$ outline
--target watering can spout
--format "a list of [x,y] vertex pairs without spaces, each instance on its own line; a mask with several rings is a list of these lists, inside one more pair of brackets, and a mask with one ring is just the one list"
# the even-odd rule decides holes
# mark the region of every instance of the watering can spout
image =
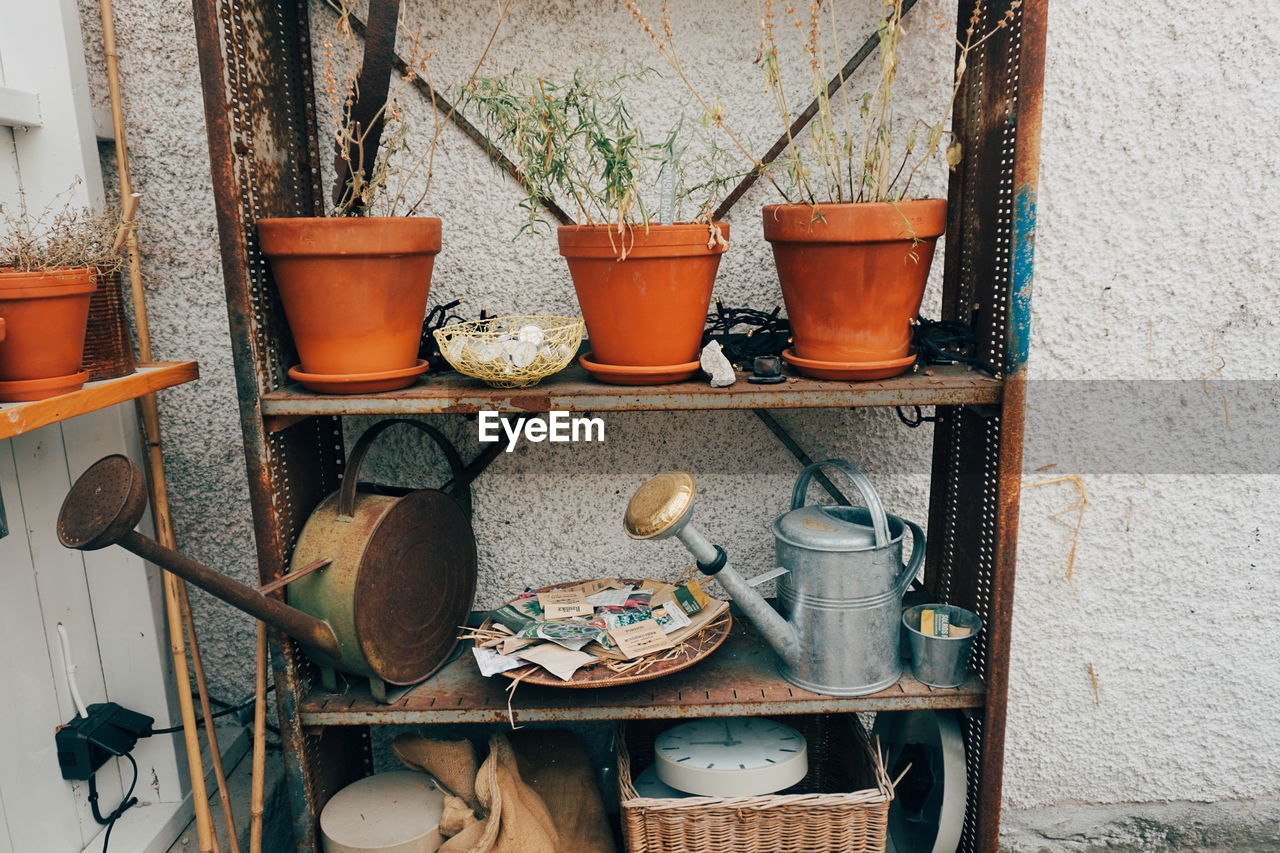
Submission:
[[624,528],[629,536],[636,539],[663,539],[675,536],[694,556],[699,569],[704,575],[717,578],[762,636],[785,663],[792,664],[799,660],[801,651],[798,633],[793,625],[774,609],[729,563],[724,549],[714,544],[692,523],[696,486],[693,477],[685,471],[671,471],[653,477],[635,492],[628,505],[624,518]]
[[99,460],[77,479],[63,503],[57,525],[58,538],[64,546],[81,550],[95,550],[116,544],[159,566],[289,635],[303,644],[333,658],[340,656],[339,643],[329,624],[188,558],[134,531],[145,510],[147,498],[144,478],[137,466],[124,455],[111,455]]

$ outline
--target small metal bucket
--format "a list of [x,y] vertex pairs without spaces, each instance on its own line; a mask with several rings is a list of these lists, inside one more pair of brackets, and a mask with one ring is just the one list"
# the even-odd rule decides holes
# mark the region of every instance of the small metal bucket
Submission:
[[[902,623],[908,631],[911,653],[913,676],[922,683],[935,688],[953,688],[961,686],[965,680],[974,643],[983,625],[982,619],[972,612],[955,606],[943,604],[921,604],[903,612]],[[947,637],[927,635],[920,631],[921,613],[927,609],[948,613],[950,624],[971,629],[969,635],[964,637]]]

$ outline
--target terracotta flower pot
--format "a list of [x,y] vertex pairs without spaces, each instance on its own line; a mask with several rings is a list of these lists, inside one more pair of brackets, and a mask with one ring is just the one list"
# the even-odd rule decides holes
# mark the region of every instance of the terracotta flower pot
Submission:
[[[937,239],[945,231],[946,201],[939,199],[886,203],[799,205],[777,205],[763,207],[764,235],[771,244],[793,335],[795,356],[837,368],[844,364],[857,374],[859,365],[876,364],[875,377],[865,371],[847,378],[880,378],[902,372],[910,366],[911,322],[918,314]],[[806,365],[794,362],[803,373]],[[832,378],[828,368],[822,378]]]
[[43,399],[80,388],[88,375],[80,371],[91,295],[96,288],[95,271],[87,268],[37,272],[0,271],[0,318],[4,319],[5,337],[0,343],[0,403]]
[[324,385],[329,392],[347,376],[361,375],[360,393],[409,386],[426,367],[417,357],[435,257],[441,247],[441,219],[403,217],[387,218],[344,217],[264,219],[257,222],[262,249],[268,259],[302,365],[289,372],[305,384]]
[[[626,234],[619,234],[610,226],[565,226],[558,228],[559,250],[566,259],[583,315],[592,352],[582,360],[582,366],[602,382],[627,385],[662,384],[689,378],[698,370],[697,359],[715,277],[725,245],[708,246],[710,234],[707,224],[675,224],[632,227]],[[724,222],[715,224],[727,242],[729,227]],[[648,369],[628,371],[627,367]]]

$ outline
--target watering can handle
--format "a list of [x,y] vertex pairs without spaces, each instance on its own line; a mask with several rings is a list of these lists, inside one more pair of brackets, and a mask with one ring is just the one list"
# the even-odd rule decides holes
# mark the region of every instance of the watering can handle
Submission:
[[865,474],[845,460],[829,459],[808,465],[798,477],[793,488],[791,504],[792,511],[805,505],[806,494],[813,475],[822,467],[832,467],[842,472],[855,486],[861,494],[871,516],[875,533],[876,548],[885,547],[890,540],[886,513],[875,489]]
[[372,442],[388,428],[397,424],[409,425],[425,433],[437,444],[447,461],[454,481],[457,485],[454,497],[466,513],[470,516],[471,508],[469,481],[464,474],[463,463],[456,449],[444,434],[433,426],[414,420],[400,418],[381,421],[368,429],[357,439],[348,459],[340,489],[338,515],[349,518],[353,516],[360,468]]
[[905,519],[900,519],[911,531],[913,537],[911,557],[898,579],[895,589],[897,596],[902,597],[910,583],[918,573],[926,555],[926,538],[923,530],[916,524]]

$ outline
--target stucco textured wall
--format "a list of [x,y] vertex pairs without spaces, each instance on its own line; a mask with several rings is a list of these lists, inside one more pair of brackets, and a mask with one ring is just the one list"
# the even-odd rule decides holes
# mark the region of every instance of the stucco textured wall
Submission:
[[[1267,223],[1280,189],[1275,148],[1280,9],[1262,1],[1231,12],[1190,0],[1128,4],[1077,1],[1051,8],[1034,308],[1033,379],[1186,379],[1178,391],[1195,417],[1228,419],[1200,379],[1277,379],[1277,251]],[[1094,447],[1132,439],[1125,413],[1083,427],[1076,412],[1038,403],[1032,383],[1025,484],[1081,473],[1089,501],[1075,557],[1075,586],[1063,579],[1072,541],[1074,485],[1063,482],[1027,489],[1023,507],[1005,791],[1008,806],[1250,798],[1280,794],[1280,707],[1262,698],[1280,655],[1276,632],[1262,623],[1279,594],[1276,470],[1231,477],[1168,471],[1069,470],[1053,454],[1053,439],[1086,429]],[[161,396],[179,542],[191,555],[250,580],[253,553],[190,13],[185,5],[146,0],[116,10],[135,174],[148,226],[143,236],[155,346],[161,358],[199,358],[204,379]],[[605,445],[527,445],[501,458],[475,486],[481,561],[479,606],[491,605],[522,586],[608,572],[676,573],[687,562],[678,545],[631,543],[620,534],[620,516],[631,489],[654,471],[684,466],[701,480],[701,522],[746,568],[770,565],[769,520],[784,508],[796,465],[749,413],[608,415]],[[428,211],[445,219],[445,248],[437,262],[432,302],[465,296],[472,310],[575,312],[572,288],[552,240],[512,238],[521,221],[516,187],[492,170],[469,141],[450,130],[439,157]],[[525,0],[496,43],[490,68],[564,69],[570,56],[606,65],[659,63],[620,3]],[[754,2],[675,3],[676,30],[693,80],[724,100],[730,120],[758,150],[770,143],[779,124],[755,76]],[[811,455],[846,457],[868,471],[892,512],[925,520],[929,430],[907,431],[888,410],[779,413]],[[924,0],[910,18],[899,102],[904,114],[935,120],[948,96],[952,3]],[[733,305],[770,306],[781,299],[757,211],[772,195],[757,187],[731,216],[736,243],[721,267],[716,293]],[[458,80],[480,49],[484,3],[406,1],[406,14],[439,50],[433,70],[440,80]],[[252,626],[240,613],[196,593],[208,664],[220,695],[241,696],[251,685]],[[630,102],[649,132],[663,134],[683,90],[668,74],[637,87]],[[409,437],[395,436],[376,458],[406,482],[433,483],[442,471]],[[873,4],[848,2],[847,41],[867,33]],[[467,454],[477,449],[473,424],[440,418]],[[96,4],[82,0],[93,61]],[[411,94],[408,113],[426,132],[430,119]],[[317,3],[312,28],[321,35],[333,17]],[[865,71],[852,91],[870,88]],[[925,307],[936,305],[936,279]]]

